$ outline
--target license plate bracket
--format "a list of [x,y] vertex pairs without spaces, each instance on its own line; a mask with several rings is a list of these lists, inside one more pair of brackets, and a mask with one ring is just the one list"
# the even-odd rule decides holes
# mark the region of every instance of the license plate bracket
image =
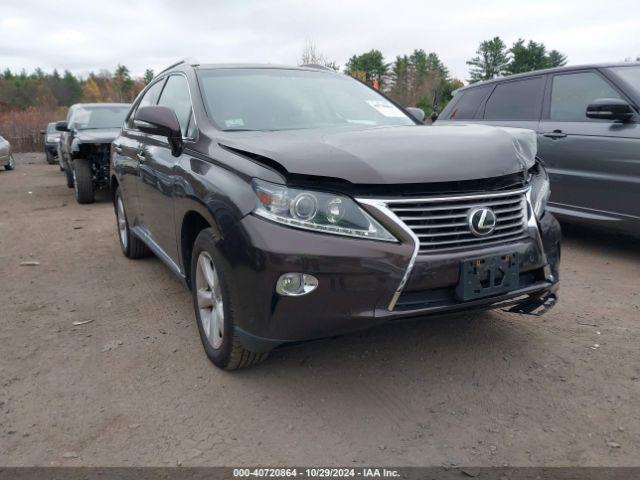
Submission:
[[517,289],[519,285],[519,262],[517,253],[491,256],[463,261],[461,265],[460,280],[456,289],[456,296],[459,300],[466,301],[498,294]]

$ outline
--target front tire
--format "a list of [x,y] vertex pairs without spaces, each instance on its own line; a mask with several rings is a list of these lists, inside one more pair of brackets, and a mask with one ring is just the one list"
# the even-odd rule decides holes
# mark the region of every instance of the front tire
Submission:
[[9,156],[8,162],[5,166],[5,170],[10,171],[15,169],[15,160],[12,153]]
[[236,300],[235,287],[232,276],[225,260],[216,247],[215,240],[211,229],[204,229],[197,237],[193,248],[191,265],[192,295],[199,334],[205,351],[210,361],[220,368],[228,370],[233,370],[250,366],[258,363],[267,358],[269,352],[254,352],[244,348],[235,332],[235,308]]
[[74,188],[74,178],[73,173],[71,170],[71,166],[67,163],[67,168],[63,168],[61,164],[61,169],[64,173],[66,178],[67,187],[70,188]]
[[127,218],[121,193],[120,188],[118,187],[115,194],[115,205],[118,233],[118,237],[122,252],[127,258],[134,259],[145,257],[150,255],[150,251],[146,245],[137,237],[131,232]]
[[90,162],[85,159],[76,159],[73,163],[73,178],[75,190],[75,195],[76,199],[79,204],[86,204],[93,203],[95,199],[95,195],[93,181],[93,174]]
[[55,159],[53,155],[49,151],[45,151],[46,159],[47,164],[53,165],[55,163]]

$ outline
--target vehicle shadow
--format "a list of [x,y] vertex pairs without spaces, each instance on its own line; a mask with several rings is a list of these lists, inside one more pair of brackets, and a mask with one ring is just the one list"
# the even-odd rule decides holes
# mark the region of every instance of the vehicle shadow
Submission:
[[274,352],[266,363],[239,373],[252,375],[276,368],[312,367],[318,371],[332,372],[338,379],[358,376],[371,369],[379,372],[392,374],[396,368],[412,369],[414,374],[437,375],[437,370],[450,368],[456,365],[466,368],[476,362],[484,364],[503,363],[505,355],[517,351],[521,353],[526,351],[526,345],[532,340],[530,328],[518,329],[518,323],[536,318],[491,311],[480,311],[396,321],[374,327],[368,330],[332,338],[282,347]]
[[575,224],[562,223],[563,245],[564,249],[576,247],[589,250],[597,249],[604,255],[610,255],[626,257],[634,261],[640,261],[640,239],[627,234],[612,232]]

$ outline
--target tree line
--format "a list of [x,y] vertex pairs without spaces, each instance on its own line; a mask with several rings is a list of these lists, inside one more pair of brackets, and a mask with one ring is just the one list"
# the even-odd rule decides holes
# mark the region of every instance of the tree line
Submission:
[[548,51],[544,44],[530,40],[527,42],[523,39],[519,39],[512,44],[511,48],[507,48],[507,44],[497,36],[489,40],[482,41],[479,46],[474,57],[466,62],[470,67],[470,83],[491,79],[497,77],[521,73],[536,70],[564,66],[567,62],[567,56],[554,49]]
[[[463,86],[463,82],[453,77],[436,52],[427,53],[422,49],[415,49],[411,54],[397,55],[394,61],[388,62],[381,51],[375,49],[367,52],[351,56],[344,67],[344,72],[378,89],[403,106],[419,106],[429,115],[433,111],[440,112],[451,98],[454,90]],[[500,37],[494,38],[480,42],[475,55],[466,62],[469,66],[469,83],[540,69],[562,66],[567,63],[567,57],[555,49],[549,50],[543,43],[518,39],[509,49]],[[339,66],[322,54],[312,42],[307,42],[301,56],[301,64],[320,64],[339,71]]]
[[91,73],[85,78],[78,78],[66,69],[61,75],[56,69],[51,73],[45,73],[39,67],[30,75],[23,71],[17,74],[6,68],[0,75],[0,110],[18,109],[24,110],[30,107],[44,107],[48,108],[67,107],[78,102],[131,102],[135,97],[153,77],[153,71],[148,69],[142,78],[133,79],[129,70],[125,65],[118,65],[113,73],[103,69],[97,73]]
[[[148,68],[142,77],[133,78],[127,66],[118,65],[113,72],[106,70],[91,73],[81,79],[68,71],[47,73],[38,68],[29,74],[23,70],[19,73],[6,69],[0,73],[0,133],[11,141],[16,151],[41,149],[42,139],[38,132],[49,122],[64,118],[68,106],[80,102],[131,102],[152,79],[155,73]],[[454,90],[463,86],[463,81],[452,77],[449,70],[437,53],[418,48],[407,54],[397,55],[393,61],[388,61],[379,49],[350,56],[343,69],[344,72],[376,88],[403,106],[418,106],[428,114],[441,111],[451,98]],[[499,36],[480,42],[474,57],[468,59],[470,83],[522,72],[565,65],[568,57],[554,49],[548,50],[543,43],[518,39],[509,48]],[[322,54],[312,41],[308,41],[299,60],[301,64],[318,64],[340,71],[340,66]]]

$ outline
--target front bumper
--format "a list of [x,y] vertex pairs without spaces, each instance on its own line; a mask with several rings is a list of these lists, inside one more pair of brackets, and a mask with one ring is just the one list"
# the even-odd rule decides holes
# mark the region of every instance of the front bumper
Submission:
[[44,147],[46,152],[54,156],[55,157],[57,157],[58,152],[58,148],[57,143],[45,143]]
[[[253,350],[267,350],[283,343],[315,339],[356,331],[393,320],[459,311],[517,306],[529,302],[551,305],[558,287],[558,269],[560,257],[560,226],[553,216],[547,213],[539,224],[540,239],[534,235],[513,243],[454,253],[443,253],[418,256],[411,274],[393,309],[388,309],[414,250],[411,242],[390,243],[309,232],[290,228],[248,215],[226,234],[219,247],[228,261],[236,293],[235,305],[238,333],[245,346]],[[460,277],[460,265],[463,260],[517,252],[520,264],[520,284],[519,289],[495,296],[464,302],[456,300],[454,292]],[[319,281],[319,287],[310,294],[298,297],[282,297],[275,292],[276,282],[280,275],[290,272],[312,273]]]

